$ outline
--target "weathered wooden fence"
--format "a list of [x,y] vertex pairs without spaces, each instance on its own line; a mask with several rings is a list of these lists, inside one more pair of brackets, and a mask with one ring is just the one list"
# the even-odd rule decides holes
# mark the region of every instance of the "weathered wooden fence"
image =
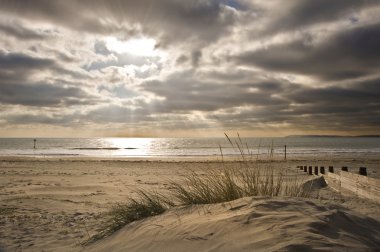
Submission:
[[[347,192],[352,193],[360,197],[369,199],[380,203],[380,180],[378,179],[367,177],[366,169],[364,167],[360,167],[359,174],[352,173],[347,171],[347,167],[342,167],[341,173],[334,173],[334,169],[330,165],[328,171],[325,170],[324,166],[314,166],[314,175],[318,176],[323,176],[328,186],[337,191],[343,193]],[[309,166],[309,169],[306,169],[307,166],[298,166],[299,169],[311,174],[311,166]]]

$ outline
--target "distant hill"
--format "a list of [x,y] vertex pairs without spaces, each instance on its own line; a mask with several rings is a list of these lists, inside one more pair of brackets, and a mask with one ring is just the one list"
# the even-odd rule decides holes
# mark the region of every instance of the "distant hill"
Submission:
[[380,135],[362,135],[350,136],[334,135],[289,135],[285,137],[292,138],[301,138],[306,137],[323,138],[329,137],[331,138],[348,137],[380,137]]
[[357,137],[380,137],[380,135],[357,135],[359,136],[354,136]]
[[285,137],[292,138],[298,138],[309,137],[313,137],[317,138],[318,137],[343,137],[345,136],[333,135],[289,135]]

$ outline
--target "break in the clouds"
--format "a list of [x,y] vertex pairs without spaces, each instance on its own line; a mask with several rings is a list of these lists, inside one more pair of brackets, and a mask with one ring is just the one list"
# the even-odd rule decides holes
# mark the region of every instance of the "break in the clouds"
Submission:
[[81,0],[58,1],[38,0],[32,1],[0,0],[0,134],[4,136],[75,134],[79,136],[90,135],[164,135],[171,136],[200,134],[222,136],[223,131],[239,131],[249,134],[279,135],[308,133],[317,134],[380,134],[380,1],[370,0],[265,1],[261,0],[198,0],[187,1],[173,0]]

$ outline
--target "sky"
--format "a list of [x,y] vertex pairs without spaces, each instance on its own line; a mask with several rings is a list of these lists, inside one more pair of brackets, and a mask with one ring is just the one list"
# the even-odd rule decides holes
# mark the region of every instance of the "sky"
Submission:
[[182,137],[196,137],[223,136],[223,132],[239,132],[244,136],[280,136],[304,134],[328,134],[351,135],[380,134],[380,0],[270,0],[67,0],[63,1],[41,0],[0,0],[0,137]]

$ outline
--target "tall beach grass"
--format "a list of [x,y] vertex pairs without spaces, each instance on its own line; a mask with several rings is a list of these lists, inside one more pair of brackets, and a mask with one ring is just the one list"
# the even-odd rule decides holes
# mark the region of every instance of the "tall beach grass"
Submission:
[[[127,202],[114,205],[107,214],[108,218],[107,224],[100,229],[99,233],[84,242],[85,245],[107,236],[118,230],[129,223],[149,217],[161,214],[173,206],[184,206],[198,204],[211,204],[231,201],[242,197],[261,196],[273,197],[278,196],[301,197],[310,197],[311,193],[311,186],[305,186],[305,180],[297,176],[288,174],[284,171],[274,168],[273,162],[260,162],[254,157],[253,152],[238,134],[236,139],[231,139],[226,133],[226,138],[232,146],[239,154],[239,158],[238,162],[234,162],[235,166],[223,160],[223,155],[222,148],[220,147],[222,162],[220,168],[200,172],[190,171],[184,175],[184,179],[180,181],[168,181],[169,186],[166,193],[160,194],[152,192],[137,190],[137,198],[129,198]],[[273,161],[273,143],[271,148],[268,152],[268,160]]]
[[124,203],[118,203],[111,207],[110,211],[107,212],[106,215],[107,222],[102,226],[100,228],[98,233],[81,244],[86,245],[108,236],[130,223],[139,220],[149,217],[161,214],[174,205],[172,201],[168,200],[162,195],[155,192],[149,192],[142,190],[137,190],[136,192],[138,196],[137,198],[130,198]]

